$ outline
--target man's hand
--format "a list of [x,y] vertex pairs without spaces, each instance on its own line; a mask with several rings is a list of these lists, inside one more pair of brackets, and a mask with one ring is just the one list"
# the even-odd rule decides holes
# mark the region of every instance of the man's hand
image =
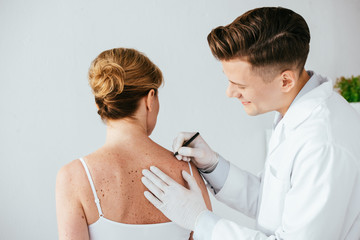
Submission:
[[178,134],[178,135],[174,140],[172,148],[174,153],[178,151],[178,155],[176,155],[177,160],[190,161],[192,157],[194,163],[200,170],[204,171],[213,170],[218,162],[218,154],[212,150],[200,135],[192,142],[186,147],[182,147],[183,143],[191,138],[195,134],[190,132],[183,132]]
[[144,169],[142,172],[144,176],[141,180],[146,187],[150,190],[150,192],[146,191],[144,193],[145,197],[169,219],[182,227],[190,230],[194,230],[197,217],[199,216],[201,212],[207,210],[201,191],[194,177],[190,175],[185,171],[182,171],[183,177],[188,184],[190,189],[187,189],[175,181],[156,167],[152,166],[150,170]]

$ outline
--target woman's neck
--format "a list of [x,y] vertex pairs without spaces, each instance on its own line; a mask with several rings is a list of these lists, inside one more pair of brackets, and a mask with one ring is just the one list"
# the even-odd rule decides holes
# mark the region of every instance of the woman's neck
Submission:
[[118,120],[111,120],[107,122],[107,130],[106,141],[104,146],[111,147],[115,147],[119,145],[124,146],[128,145],[129,146],[134,144],[145,139],[149,139],[146,127],[139,121],[131,119],[122,119]]

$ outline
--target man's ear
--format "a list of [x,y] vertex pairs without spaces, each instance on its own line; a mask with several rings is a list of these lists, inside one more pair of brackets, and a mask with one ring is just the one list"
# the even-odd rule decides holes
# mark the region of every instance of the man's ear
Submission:
[[286,93],[291,91],[294,87],[296,82],[296,73],[294,71],[290,70],[287,70],[281,73],[281,88],[282,92]]
[[156,97],[155,90],[153,89],[151,89],[148,93],[146,97],[145,98],[145,102],[147,110],[150,112],[152,111],[154,102]]

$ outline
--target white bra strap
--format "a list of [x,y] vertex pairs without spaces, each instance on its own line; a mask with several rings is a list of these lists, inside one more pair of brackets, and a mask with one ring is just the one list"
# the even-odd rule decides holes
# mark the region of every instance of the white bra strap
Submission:
[[193,173],[192,168],[190,162],[190,160],[188,163],[191,175],[192,177],[193,175]]
[[84,168],[86,173],[92,190],[94,197],[95,201],[99,214],[100,217],[104,217],[103,216],[102,210],[100,205],[100,201],[97,195],[93,181],[91,175],[87,166],[85,162],[82,158],[79,158]]

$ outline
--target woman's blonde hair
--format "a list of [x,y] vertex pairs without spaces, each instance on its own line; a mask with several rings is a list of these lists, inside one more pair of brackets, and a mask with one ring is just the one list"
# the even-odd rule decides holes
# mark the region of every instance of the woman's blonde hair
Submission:
[[162,85],[163,81],[162,73],[158,67],[150,61],[150,59],[140,52],[134,49],[122,48],[114,48],[116,49],[107,50],[103,52],[93,61],[89,70],[89,82],[97,104],[99,108],[98,113],[104,121],[108,119],[119,119],[133,116],[138,107],[139,100],[143,97],[147,95],[150,90],[154,89],[156,94],[158,88]]

